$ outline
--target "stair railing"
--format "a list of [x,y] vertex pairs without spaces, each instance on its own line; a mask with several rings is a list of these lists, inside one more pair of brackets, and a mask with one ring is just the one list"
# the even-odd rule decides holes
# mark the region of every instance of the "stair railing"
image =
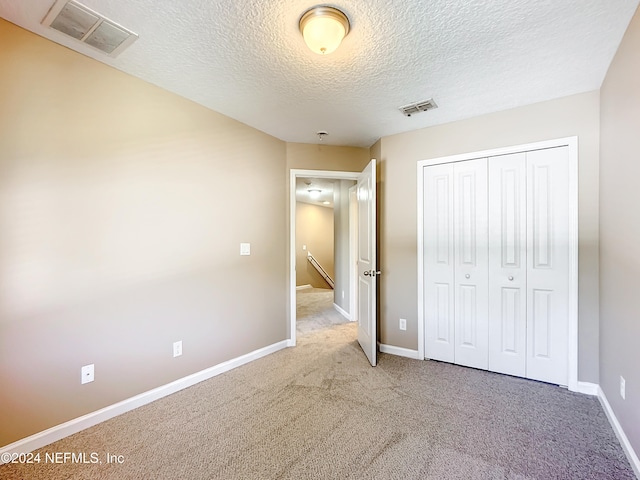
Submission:
[[331,277],[312,254],[309,251],[307,254],[307,259],[314,267],[320,274],[333,290],[335,285],[334,281]]

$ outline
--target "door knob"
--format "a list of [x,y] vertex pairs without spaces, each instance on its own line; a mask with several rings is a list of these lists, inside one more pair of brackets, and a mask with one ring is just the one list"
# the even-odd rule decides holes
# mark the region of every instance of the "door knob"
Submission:
[[363,273],[365,276],[369,276],[374,277],[381,274],[381,271],[369,270],[371,271],[364,271]]
[[470,277],[470,274],[466,274],[465,277],[467,279],[471,278]]
[[514,279],[514,277],[513,276],[509,276],[508,279],[509,281],[513,281]]

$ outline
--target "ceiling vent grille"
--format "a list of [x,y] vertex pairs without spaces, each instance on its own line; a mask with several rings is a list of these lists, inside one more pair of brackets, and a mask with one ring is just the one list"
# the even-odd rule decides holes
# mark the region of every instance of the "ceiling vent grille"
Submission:
[[59,31],[110,56],[115,57],[134,42],[139,36],[74,0],[58,0],[51,8],[49,12],[41,23],[46,26]]
[[432,98],[424,101],[414,103],[400,107],[399,106],[399,110],[406,116],[410,116],[416,113],[423,112],[437,108],[437,105]]

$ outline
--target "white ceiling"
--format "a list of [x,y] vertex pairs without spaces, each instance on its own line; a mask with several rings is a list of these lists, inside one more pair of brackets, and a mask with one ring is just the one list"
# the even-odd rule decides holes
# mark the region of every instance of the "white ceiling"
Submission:
[[[54,0],[0,0],[0,16],[29,30],[289,142],[318,143],[317,130],[329,131],[325,144],[368,147],[380,137],[573,94],[598,89],[639,0],[340,0],[329,4],[343,10],[350,19],[352,30],[335,53],[322,57],[308,50],[298,30],[299,17],[316,2],[312,0],[85,0],[80,2],[141,36],[129,49],[114,59],[40,24]],[[399,106],[433,97],[440,108],[406,118],[397,110]]]

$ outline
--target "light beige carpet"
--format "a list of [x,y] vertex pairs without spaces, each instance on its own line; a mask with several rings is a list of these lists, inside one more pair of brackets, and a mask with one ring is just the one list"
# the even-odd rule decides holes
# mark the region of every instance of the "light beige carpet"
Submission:
[[[597,400],[549,385],[431,361],[419,361],[381,354],[378,368],[370,367],[356,341],[356,325],[348,322],[299,335],[298,347],[283,350],[84,431],[40,450],[40,454],[56,452],[96,453],[103,464],[69,464],[7,465],[0,467],[1,479],[461,479],[633,479],[633,473]],[[122,455],[123,464],[105,464],[107,454]]]
[[315,330],[338,324],[342,324],[349,321],[334,308],[334,293],[333,289],[312,288],[297,290],[296,300],[297,306],[296,312],[297,318],[297,330],[298,334],[311,332]]

